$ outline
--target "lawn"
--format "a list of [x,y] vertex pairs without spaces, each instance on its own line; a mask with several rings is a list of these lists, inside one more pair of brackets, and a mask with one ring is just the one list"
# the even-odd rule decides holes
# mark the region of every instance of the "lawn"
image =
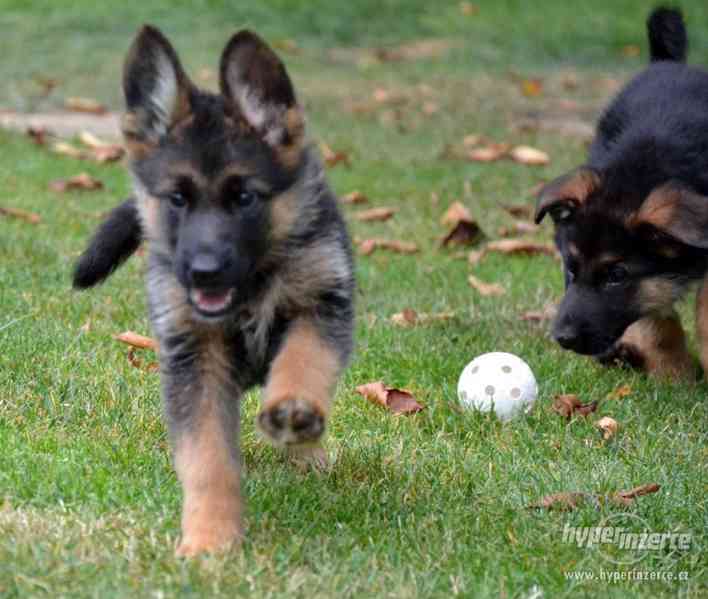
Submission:
[[[500,204],[530,205],[532,188],[583,161],[588,127],[617,87],[648,60],[643,23],[651,2],[598,0],[593,3],[493,1],[476,2],[273,0],[255,3],[152,1],[115,3],[0,0],[3,49],[0,108],[30,111],[55,110],[70,95],[92,97],[119,111],[121,62],[134,30],[145,20],[159,25],[170,36],[195,80],[212,88],[220,50],[232,32],[245,25],[258,31],[281,52],[307,110],[311,137],[347,154],[350,163],[329,168],[329,180],[340,195],[359,189],[375,205],[398,209],[389,222],[363,223],[352,218],[358,207],[344,207],[354,238],[382,237],[417,242],[421,251],[412,257],[380,250],[357,259],[357,350],[339,387],[326,445],[334,466],[326,475],[300,474],[258,436],[253,423],[260,400],[256,391],[244,400],[242,433],[248,537],[241,552],[186,561],[173,557],[179,530],[180,495],[162,422],[158,375],[133,367],[112,335],[128,329],[149,335],[142,281],[145,259],[137,255],[98,290],[80,294],[69,289],[72,264],[103,214],[130,191],[124,168],[59,157],[20,134],[0,131],[0,204],[39,213],[40,224],[0,216],[0,597],[448,597],[707,597],[708,567],[705,548],[708,519],[708,385],[660,382],[626,370],[601,368],[589,359],[562,351],[550,340],[546,325],[522,321],[519,315],[557,300],[563,292],[559,264],[553,257],[490,255],[473,267],[462,250],[440,248],[441,216],[454,200],[464,203],[491,239],[513,221]],[[456,378],[472,357],[494,349],[516,353],[528,362],[539,380],[539,400],[531,416],[508,424],[458,408]],[[691,533],[690,551],[647,551],[637,564],[617,566],[596,550],[563,541],[564,527],[598,526],[627,512],[651,531]],[[527,166],[504,160],[487,164],[446,157],[470,134],[541,148],[552,157],[548,166]],[[607,494],[649,483],[662,487],[626,510],[590,502],[569,513],[527,508],[548,494],[571,491]],[[414,416],[394,416],[356,395],[355,386],[377,380],[412,390],[426,409]],[[708,6],[684,0],[694,62],[708,64]],[[595,415],[567,422],[552,411],[553,397],[574,392],[586,401],[602,400]],[[58,194],[47,189],[50,181],[87,171],[105,183],[102,191]],[[687,572],[688,581],[601,582],[602,572]],[[454,312],[453,319],[409,328],[396,327],[389,318],[406,307],[427,313]],[[393,53],[421,40],[435,40],[442,54],[383,61],[374,47]],[[466,281],[470,274],[505,287],[503,297],[481,297]],[[606,442],[593,424],[606,414],[621,423],[618,433]],[[692,298],[681,309],[694,352]],[[546,223],[534,239],[549,242],[552,228]],[[570,579],[574,572],[590,572],[599,580]],[[610,395],[623,384],[632,390],[622,398]],[[48,77],[59,83],[47,94]]]

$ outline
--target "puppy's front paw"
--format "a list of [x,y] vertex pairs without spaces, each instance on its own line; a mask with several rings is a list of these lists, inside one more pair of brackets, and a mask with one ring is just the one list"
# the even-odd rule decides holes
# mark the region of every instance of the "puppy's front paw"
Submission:
[[636,369],[642,371],[646,370],[646,361],[645,357],[637,347],[628,343],[618,342],[608,351],[596,357],[597,361],[601,364],[607,366],[613,366]]
[[265,435],[278,445],[295,445],[316,442],[323,434],[325,427],[325,416],[322,410],[312,402],[304,399],[286,398],[279,400],[267,402],[257,418],[258,425]]

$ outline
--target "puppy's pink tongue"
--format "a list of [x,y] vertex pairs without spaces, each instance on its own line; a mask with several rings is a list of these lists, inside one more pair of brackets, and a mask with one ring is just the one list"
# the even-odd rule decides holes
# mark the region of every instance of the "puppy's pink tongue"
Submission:
[[215,312],[223,309],[229,305],[232,299],[233,291],[232,289],[216,292],[195,289],[192,293],[192,297],[195,304],[201,309],[205,311]]

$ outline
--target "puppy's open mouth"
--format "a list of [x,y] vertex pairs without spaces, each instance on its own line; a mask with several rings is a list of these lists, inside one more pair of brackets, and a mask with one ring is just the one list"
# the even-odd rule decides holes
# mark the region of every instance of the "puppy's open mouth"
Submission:
[[220,316],[227,312],[231,307],[234,301],[235,292],[233,288],[222,290],[207,290],[194,288],[189,291],[190,301],[196,310],[202,315],[210,317]]

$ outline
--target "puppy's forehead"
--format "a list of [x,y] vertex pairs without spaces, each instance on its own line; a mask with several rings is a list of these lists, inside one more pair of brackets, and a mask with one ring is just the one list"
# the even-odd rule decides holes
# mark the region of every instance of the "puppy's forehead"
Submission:
[[586,261],[593,261],[602,256],[620,256],[627,255],[632,252],[634,241],[627,230],[618,222],[611,218],[596,214],[586,213],[580,215],[572,225],[568,227],[565,238],[566,242],[566,251],[573,257]]

